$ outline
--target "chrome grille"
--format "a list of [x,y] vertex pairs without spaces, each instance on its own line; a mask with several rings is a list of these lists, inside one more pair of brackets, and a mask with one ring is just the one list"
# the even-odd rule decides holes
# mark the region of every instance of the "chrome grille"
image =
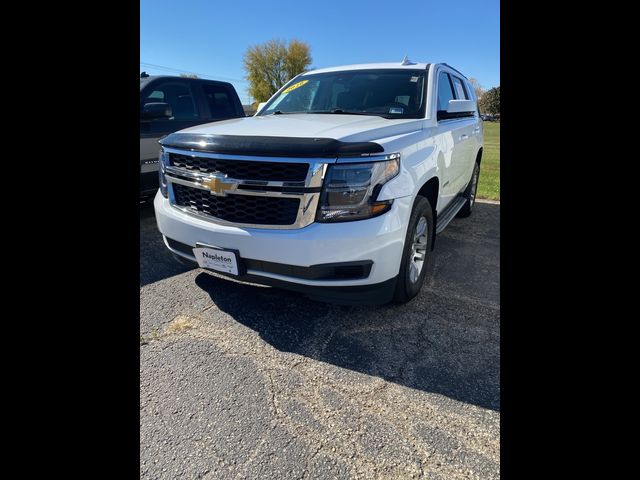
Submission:
[[263,181],[304,182],[309,168],[309,163],[281,163],[258,161],[230,160],[201,156],[170,153],[170,165],[192,171],[196,171],[204,173],[220,173],[236,179],[241,179]]
[[170,203],[183,212],[208,219],[219,224],[245,227],[287,229],[300,228],[308,225],[314,221],[325,169],[330,159],[263,157],[185,151],[163,146],[161,167],[166,177]]

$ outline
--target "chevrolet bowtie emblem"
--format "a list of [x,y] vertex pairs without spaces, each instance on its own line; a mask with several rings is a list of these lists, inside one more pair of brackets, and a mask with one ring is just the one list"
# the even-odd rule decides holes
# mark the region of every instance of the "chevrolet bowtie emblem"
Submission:
[[225,196],[227,191],[235,189],[237,183],[233,182],[226,182],[222,179],[217,177],[212,177],[202,181],[203,186],[207,187],[211,192],[211,194],[219,196]]

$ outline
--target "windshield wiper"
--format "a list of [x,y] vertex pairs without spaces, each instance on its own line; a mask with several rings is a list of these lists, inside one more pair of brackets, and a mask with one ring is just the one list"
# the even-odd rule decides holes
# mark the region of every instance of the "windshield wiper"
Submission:
[[306,113],[319,114],[336,114],[353,115],[376,116],[381,116],[385,118],[389,118],[383,114],[368,112],[364,112],[348,111],[338,108],[334,108],[336,109],[321,111],[309,111]]
[[270,115],[298,114],[333,114],[354,115],[375,116],[379,116],[387,119],[396,117],[391,117],[383,113],[362,112],[350,111],[343,110],[339,108],[336,108],[331,110],[313,111],[290,111],[292,112],[277,110],[273,111]]
[[276,110],[271,113],[271,115],[294,114],[305,113],[309,113],[308,112],[302,111],[284,111]]

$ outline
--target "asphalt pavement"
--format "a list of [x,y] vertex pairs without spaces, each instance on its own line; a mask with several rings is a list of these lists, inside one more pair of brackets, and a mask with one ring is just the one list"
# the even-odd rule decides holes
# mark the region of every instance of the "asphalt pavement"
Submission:
[[166,249],[156,226],[151,204],[140,208],[140,477],[144,479],[238,479],[242,478],[303,479],[368,478],[499,479],[500,361],[500,204],[478,203],[470,219],[454,219],[438,238],[427,280],[421,294],[408,304],[377,307],[346,307],[314,302],[298,294],[272,288],[238,283],[176,262]]

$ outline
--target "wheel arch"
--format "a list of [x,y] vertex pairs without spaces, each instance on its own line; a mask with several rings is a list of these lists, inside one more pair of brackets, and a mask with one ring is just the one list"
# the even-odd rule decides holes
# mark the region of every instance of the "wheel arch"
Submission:
[[437,220],[437,205],[440,192],[440,182],[438,176],[433,176],[426,181],[418,191],[417,196],[422,196],[428,199],[431,206],[434,224],[432,227],[431,238],[431,250],[433,250],[435,245]]

